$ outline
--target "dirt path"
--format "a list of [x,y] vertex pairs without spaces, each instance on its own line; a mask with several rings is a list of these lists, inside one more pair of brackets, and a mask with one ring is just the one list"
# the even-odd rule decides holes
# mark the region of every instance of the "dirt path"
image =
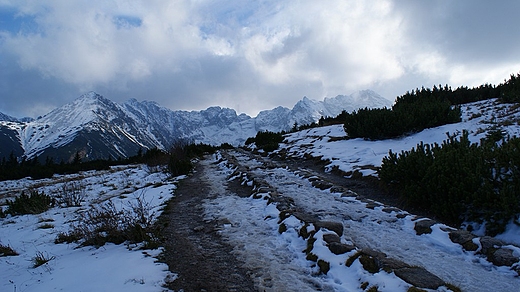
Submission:
[[164,262],[166,262],[172,272],[178,274],[178,278],[169,284],[167,288],[177,291],[255,291],[253,283],[248,272],[241,268],[241,264],[231,253],[232,247],[225,243],[217,233],[218,229],[222,222],[204,221],[203,200],[215,197],[205,180],[204,174],[207,170],[202,164],[198,164],[195,173],[182,181],[175,192],[175,198],[170,201],[163,214],[159,220],[160,224],[167,225],[164,231],[165,243]]

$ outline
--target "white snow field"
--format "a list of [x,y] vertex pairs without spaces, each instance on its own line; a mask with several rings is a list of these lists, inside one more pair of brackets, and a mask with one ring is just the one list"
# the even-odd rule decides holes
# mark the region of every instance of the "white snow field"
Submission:
[[[160,214],[161,205],[173,196],[175,180],[168,180],[168,176],[162,172],[151,172],[147,166],[119,166],[107,171],[90,171],[72,175],[56,176],[50,179],[34,180],[26,179],[0,182],[0,197],[18,195],[21,190],[34,189],[49,195],[59,194],[65,184],[78,183],[85,191],[81,207],[55,207],[41,214],[14,216],[0,219],[0,243],[5,246],[9,246],[17,252],[18,256],[0,257],[0,291],[12,292],[47,291],[162,291],[165,279],[175,277],[169,274],[167,265],[157,262],[155,257],[162,251],[158,250],[138,250],[139,246],[107,244],[99,248],[87,247],[77,248],[78,244],[54,244],[58,232],[68,232],[88,208],[111,200],[118,209],[129,209],[139,197],[148,207],[149,215],[155,217]],[[35,268],[33,258],[38,255],[50,260],[45,264]]]

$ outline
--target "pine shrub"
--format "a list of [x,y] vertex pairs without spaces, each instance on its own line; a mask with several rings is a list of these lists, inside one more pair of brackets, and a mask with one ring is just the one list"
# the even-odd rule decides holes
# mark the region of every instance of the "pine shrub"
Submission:
[[271,152],[279,148],[279,143],[283,142],[284,138],[283,137],[283,133],[276,133],[268,131],[259,131],[254,138],[248,138],[246,142],[246,144],[255,143],[257,147],[265,151],[266,152]]
[[504,231],[505,225],[513,219],[520,211],[520,139],[516,138],[504,139],[497,143],[495,134],[489,136],[478,144],[470,143],[467,131],[458,139],[454,136],[450,136],[441,144],[426,145],[422,143],[408,151],[403,151],[398,155],[390,151],[388,156],[383,159],[379,174],[381,181],[397,191],[406,204],[432,213],[440,219],[452,224],[458,225],[465,220],[486,222],[486,230],[489,235],[495,235]]
[[53,198],[47,195],[42,192],[40,193],[37,191],[31,190],[29,196],[23,191],[20,196],[16,198],[12,201],[8,200],[8,207],[5,213],[13,215],[34,214],[39,214],[46,211],[52,207],[55,203]]

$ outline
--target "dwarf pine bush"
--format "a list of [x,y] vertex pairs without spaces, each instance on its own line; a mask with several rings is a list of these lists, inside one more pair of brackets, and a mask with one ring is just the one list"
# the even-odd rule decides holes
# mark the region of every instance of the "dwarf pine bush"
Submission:
[[486,222],[486,230],[489,235],[495,235],[504,231],[505,225],[513,219],[520,211],[520,154],[520,138],[513,138],[496,141],[496,134],[490,135],[488,139],[483,139],[480,144],[470,143],[467,130],[458,140],[455,136],[450,136],[441,144],[426,145],[422,143],[408,151],[403,151],[399,154],[391,152],[383,159],[379,174],[381,181],[395,190],[408,205],[417,208],[431,212],[440,219],[452,224],[459,225],[465,220]]
[[20,196],[14,199],[13,201],[9,200],[7,202],[8,207],[4,214],[18,215],[29,214],[38,214],[46,211],[53,206],[54,206],[55,200],[51,197],[47,195],[42,192],[31,190],[29,196],[23,191]]

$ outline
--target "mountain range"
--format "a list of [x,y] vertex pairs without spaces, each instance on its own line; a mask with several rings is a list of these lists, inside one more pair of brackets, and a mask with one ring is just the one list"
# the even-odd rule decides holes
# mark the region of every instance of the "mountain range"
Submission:
[[167,150],[174,142],[179,140],[216,145],[227,143],[237,146],[243,144],[247,138],[255,136],[258,131],[270,131],[277,132],[291,129],[295,123],[301,125],[315,122],[321,117],[335,117],[344,110],[348,112],[361,108],[389,107],[392,103],[371,90],[363,90],[347,96],[341,95],[321,101],[312,100],[306,97],[296,103],[292,109],[280,106],[270,110],[261,111],[255,118],[244,114],[237,114],[235,110],[217,106],[198,111],[174,111],[161,106],[155,102],[131,99],[121,104],[116,103],[94,92],[89,92],[37,119],[19,119],[0,113],[0,158],[14,156],[27,159],[51,157],[56,161],[71,161],[79,152],[80,158],[89,159],[125,158],[134,155],[141,149],[157,148]]

